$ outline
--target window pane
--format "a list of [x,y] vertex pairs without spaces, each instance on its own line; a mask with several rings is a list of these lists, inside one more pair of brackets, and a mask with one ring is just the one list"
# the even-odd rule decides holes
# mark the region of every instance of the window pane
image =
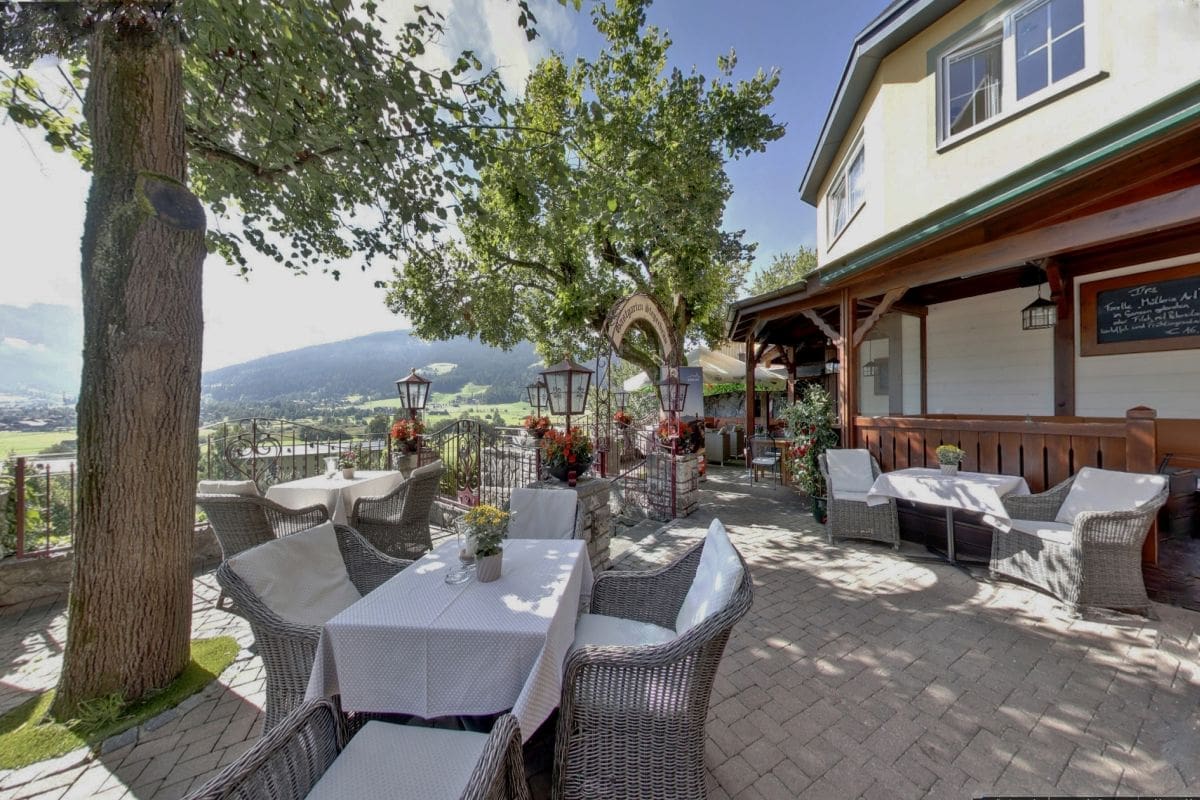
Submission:
[[1051,30],[1052,36],[1057,37],[1070,30],[1082,24],[1084,20],[1083,0],[1053,0],[1050,10],[1051,16]]
[[831,190],[829,196],[829,217],[830,221],[831,235],[835,235],[840,231],[844,224],[845,210],[846,205],[845,200],[845,183],[842,179]]
[[[947,67],[950,91],[947,108],[949,133],[953,135],[966,130],[998,113],[1000,109],[1001,85],[1001,43],[997,41],[973,53],[948,62]],[[956,87],[963,91],[955,92]]]
[[1056,82],[1083,69],[1085,60],[1084,43],[1084,28],[1078,29],[1058,40],[1052,46],[1052,81]]
[[1047,86],[1048,80],[1048,49],[1044,48],[1023,59],[1019,59],[1017,65],[1017,98],[1021,99]]
[[974,87],[973,63],[970,57],[951,61],[948,65],[949,89],[949,97],[956,98],[970,94]]
[[849,169],[847,181],[849,188],[849,195],[848,212],[852,212],[865,200],[865,177],[864,173],[865,157],[865,149],[860,149]]
[[1049,8],[1048,4],[1040,6],[1021,16],[1016,19],[1016,54],[1019,61],[1048,42]]

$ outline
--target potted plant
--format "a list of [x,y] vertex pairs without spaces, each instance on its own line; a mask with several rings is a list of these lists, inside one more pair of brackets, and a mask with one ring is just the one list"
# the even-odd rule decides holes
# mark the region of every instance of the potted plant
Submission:
[[565,432],[550,430],[545,434],[544,454],[546,466],[550,474],[559,480],[574,486],[574,480],[584,474],[592,463],[593,446],[590,439],[584,431],[576,426]]
[[357,462],[356,456],[353,451],[348,450],[341,453],[338,462],[343,478],[348,480],[354,478],[356,462]]
[[963,450],[956,446],[951,444],[942,444],[937,447],[935,451],[940,467],[942,473],[946,475],[955,475],[959,472],[959,467],[966,454]]
[[398,449],[414,454],[419,448],[420,435],[424,433],[425,428],[423,423],[419,420],[408,420],[400,419],[395,421],[391,429],[391,436]]
[[491,582],[499,578],[502,571],[502,542],[506,536],[509,517],[508,513],[492,505],[481,504],[473,507],[464,514],[463,518],[469,541],[473,543],[473,549],[476,566],[476,576],[480,582]]
[[831,396],[821,385],[813,384],[806,388],[797,402],[783,411],[782,415],[786,422],[790,441],[784,449],[783,457],[798,486],[811,500],[813,517],[823,523],[827,513],[827,496],[825,482],[819,468],[819,457],[828,449],[839,444],[839,435],[834,426],[835,419]]
[[633,423],[633,419],[631,415],[625,411],[619,410],[613,414],[613,420],[619,429],[624,430],[630,427]]
[[525,417],[522,424],[529,435],[536,439],[541,439],[550,429],[551,425],[549,417],[529,415]]

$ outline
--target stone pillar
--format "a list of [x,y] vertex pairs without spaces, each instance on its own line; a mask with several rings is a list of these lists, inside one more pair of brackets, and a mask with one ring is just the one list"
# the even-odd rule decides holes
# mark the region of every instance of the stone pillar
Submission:
[[597,573],[610,567],[610,543],[612,532],[612,515],[609,507],[610,485],[608,480],[594,477],[579,478],[575,487],[570,487],[566,484],[553,478],[531,484],[531,488],[567,491],[575,492],[582,511],[581,531],[577,532],[577,537],[586,540],[593,573]]
[[[675,456],[655,453],[647,459],[648,489],[648,504],[653,517],[668,519],[689,516],[699,505],[699,461],[696,454],[683,454]],[[671,473],[673,469],[675,474],[674,503],[672,508],[672,492]]]

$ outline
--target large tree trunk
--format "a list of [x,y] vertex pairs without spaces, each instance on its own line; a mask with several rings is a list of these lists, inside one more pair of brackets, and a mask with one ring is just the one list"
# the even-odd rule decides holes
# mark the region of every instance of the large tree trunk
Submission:
[[82,250],[84,361],[79,408],[79,516],[69,608],[67,644],[54,712],[69,715],[82,700],[118,693],[130,700],[169,683],[188,662],[192,598],[190,564],[196,470],[202,336],[201,280],[204,255],[204,210],[187,190],[181,59],[176,32],[168,20],[123,18],[119,27],[111,19],[98,22],[90,43],[91,76],[85,106],[94,152],[94,174],[88,199]]

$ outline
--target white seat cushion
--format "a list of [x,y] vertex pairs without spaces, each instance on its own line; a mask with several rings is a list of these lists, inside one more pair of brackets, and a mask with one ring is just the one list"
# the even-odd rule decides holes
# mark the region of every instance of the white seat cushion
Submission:
[[679,610],[676,621],[676,633],[682,634],[725,606],[741,582],[743,575],[743,569],[736,550],[728,538],[728,533],[719,519],[714,519],[708,530],[696,574]]
[[487,734],[384,723],[376,720],[368,722],[352,739],[307,796],[307,800],[348,800],[355,798],[411,797],[426,800],[459,800],[487,743]]
[[1166,478],[1160,475],[1140,474],[1085,467],[1077,473],[1070,489],[1055,519],[1063,523],[1073,523],[1077,514],[1084,511],[1112,511],[1135,510],[1149,502],[1166,486]]
[[825,452],[830,481],[837,491],[858,492],[865,493],[873,486],[874,478],[869,452],[864,449],[832,449]]
[[588,645],[611,646],[629,646],[661,644],[676,638],[675,631],[650,623],[609,616],[584,613],[580,615],[576,625],[575,638],[572,649]]
[[865,503],[867,498],[867,491],[854,491],[838,489],[832,489],[834,499],[838,500],[860,502]]
[[259,545],[236,555],[228,561],[229,565],[270,610],[285,620],[304,625],[321,625],[362,597],[351,582],[337,544],[333,522],[325,522],[313,528]]
[[1073,537],[1073,526],[1067,523],[1013,519],[1009,523],[1013,529],[1035,536],[1041,539],[1060,544],[1071,544]]
[[221,494],[257,497],[261,495],[255,482],[250,480],[203,480],[198,483],[197,494]]
[[511,518],[509,523],[508,536],[515,539],[570,539],[574,537],[576,509],[578,502],[577,494],[573,491],[553,489],[539,489],[519,488],[512,491],[510,503]]

